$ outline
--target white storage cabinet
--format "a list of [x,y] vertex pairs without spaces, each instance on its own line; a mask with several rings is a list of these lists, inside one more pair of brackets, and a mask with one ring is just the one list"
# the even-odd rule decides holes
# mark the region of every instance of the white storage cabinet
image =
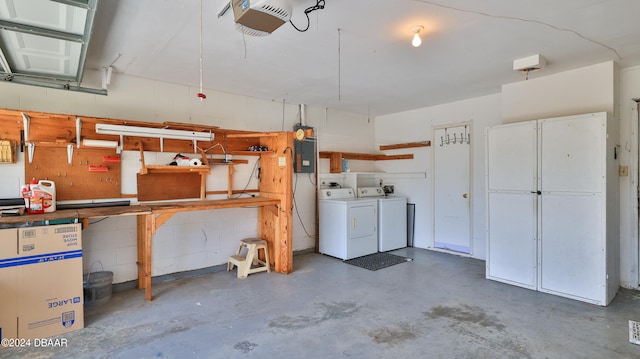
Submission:
[[486,131],[487,239],[486,277],[493,280],[604,306],[610,303],[619,288],[619,197],[617,151],[617,123],[604,113],[589,114],[538,120],[490,127]]

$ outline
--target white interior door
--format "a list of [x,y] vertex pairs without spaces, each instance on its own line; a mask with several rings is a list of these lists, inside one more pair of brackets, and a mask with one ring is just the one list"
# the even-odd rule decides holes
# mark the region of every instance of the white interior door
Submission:
[[488,244],[486,267],[486,276],[491,279],[532,289],[537,288],[537,178],[537,125],[532,121],[489,128],[486,133],[486,158],[488,206],[487,214]]
[[471,137],[469,124],[464,124],[443,128],[434,129],[433,141],[434,161],[434,247],[469,254],[471,253],[470,188],[470,143]]

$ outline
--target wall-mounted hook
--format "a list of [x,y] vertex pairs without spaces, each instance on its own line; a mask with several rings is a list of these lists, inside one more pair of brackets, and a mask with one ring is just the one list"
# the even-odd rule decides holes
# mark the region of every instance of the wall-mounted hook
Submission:
[[[31,142],[27,142],[28,158],[29,163],[32,163],[35,147],[35,144]],[[25,137],[26,139],[26,135],[25,133]]]
[[470,144],[470,131],[468,131],[468,127],[469,126],[465,125],[464,130],[465,137],[464,137],[467,144]]
[[[76,118],[76,147],[79,148],[80,148],[81,136],[81,131],[82,123],[80,117]],[[68,163],[71,164],[71,162]]]
[[70,165],[72,164],[73,150],[73,144],[69,144],[68,143],[67,148],[68,164]]
[[29,135],[30,121],[30,117],[25,114],[21,112],[22,118],[23,116],[24,135],[24,140],[25,142],[29,140]]

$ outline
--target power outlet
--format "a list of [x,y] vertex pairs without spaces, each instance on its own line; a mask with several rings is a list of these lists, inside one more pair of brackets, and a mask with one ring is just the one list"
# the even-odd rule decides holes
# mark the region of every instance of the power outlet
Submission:
[[628,170],[628,166],[619,166],[619,176],[624,177],[629,175]]

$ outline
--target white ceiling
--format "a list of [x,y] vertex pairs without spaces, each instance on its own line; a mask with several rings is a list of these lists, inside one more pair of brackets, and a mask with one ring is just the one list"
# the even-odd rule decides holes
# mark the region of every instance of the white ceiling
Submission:
[[[601,62],[615,61],[623,67],[640,65],[640,0],[437,0],[326,0],[325,8],[312,13],[308,32],[297,32],[288,22],[267,37],[246,36],[235,30],[232,10],[220,18],[216,17],[229,0],[203,0],[203,38],[204,88],[291,103],[325,107],[375,116],[500,92],[501,85],[524,80],[526,75],[512,70],[513,60],[540,53],[548,61],[545,68],[529,75],[533,78]],[[199,87],[200,0],[104,0],[99,3],[85,68],[96,69],[113,65],[115,82],[118,73]],[[294,0],[292,21],[300,28],[306,26],[304,9],[315,4],[317,0]],[[413,25],[424,25],[422,47],[411,47]]]

